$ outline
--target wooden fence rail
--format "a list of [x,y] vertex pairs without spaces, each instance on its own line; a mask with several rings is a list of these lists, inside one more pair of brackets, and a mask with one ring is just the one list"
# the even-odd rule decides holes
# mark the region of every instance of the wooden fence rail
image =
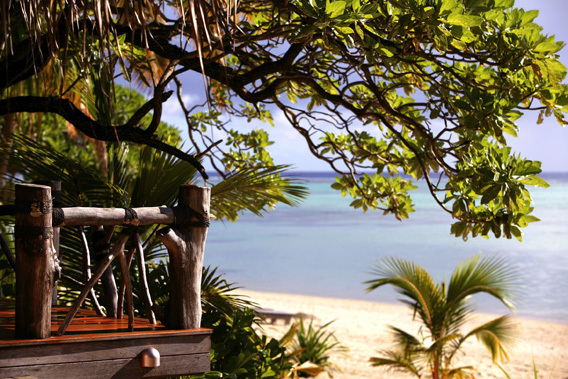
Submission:
[[[52,293],[60,274],[60,270],[54,240],[54,228],[66,226],[106,226],[113,225],[134,226],[160,224],[168,225],[157,232],[157,236],[167,248],[170,260],[170,299],[168,317],[164,322],[171,329],[196,329],[200,327],[201,317],[200,289],[204,250],[209,222],[210,188],[187,185],[179,187],[178,207],[105,208],[71,207],[67,208],[53,207],[51,187],[37,184],[16,184],[16,201],[14,207],[4,205],[3,214],[15,210],[16,262],[16,334],[18,338],[46,338],[50,336],[51,322],[51,301]],[[56,335],[62,335],[87,296],[91,294],[94,286],[116,256],[120,258],[124,279],[128,278],[129,263],[124,254],[127,241],[134,236],[132,255],[136,251],[139,258],[139,269],[144,272],[143,255],[139,235],[126,227],[119,236],[106,260],[98,265],[79,295],[58,331]],[[133,324],[132,294],[129,282],[124,282],[129,308],[129,324]],[[84,254],[88,255],[88,245],[83,241]]]

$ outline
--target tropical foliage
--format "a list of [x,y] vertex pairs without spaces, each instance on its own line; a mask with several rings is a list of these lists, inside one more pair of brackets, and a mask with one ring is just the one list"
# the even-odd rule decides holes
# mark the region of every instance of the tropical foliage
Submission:
[[[137,207],[175,204],[178,191],[182,184],[193,183],[197,180],[195,168],[168,154],[145,146],[130,146],[124,143],[103,145],[105,159],[101,161],[93,151],[98,147],[90,140],[67,138],[63,144],[58,138],[68,135],[68,131],[60,135],[63,125],[47,120],[32,139],[19,132],[14,134],[10,146],[3,146],[0,150],[7,158],[7,167],[4,179],[6,190],[16,182],[47,178],[62,181],[62,199],[64,204],[71,205],[109,207]],[[291,366],[279,341],[263,336],[254,330],[256,319],[251,302],[233,294],[235,287],[224,280],[215,269],[204,268],[202,279],[203,326],[215,329],[212,350],[212,372],[207,375],[215,377],[236,375],[241,378],[272,377],[285,371]],[[211,183],[211,214],[215,219],[235,221],[243,211],[259,215],[270,210],[277,204],[297,205],[306,194],[306,189],[293,178],[279,176],[287,167],[273,165],[266,168],[258,167],[253,174],[251,169],[235,170],[231,175]],[[169,276],[166,251],[154,236],[155,226],[146,226],[137,230],[143,242],[145,266],[131,265],[130,274],[133,283],[134,307],[135,315],[147,318],[148,313],[140,284],[141,268],[146,271],[153,303],[166,309],[169,298]],[[85,281],[84,251],[82,230],[66,227],[61,229],[60,251],[63,275],[58,284],[58,300],[61,305],[73,301]],[[14,271],[3,255],[0,259],[0,282],[3,296],[13,297],[15,293]],[[9,246],[13,251],[12,229],[13,221],[8,217],[2,227]],[[140,94],[117,87],[124,97],[137,101],[141,99]],[[169,140],[177,145],[181,141],[174,132],[168,134]],[[127,117],[131,109],[116,109],[116,114]],[[5,192],[5,202],[12,202],[13,192]],[[101,297],[102,289],[96,286],[97,299]],[[161,125],[158,130],[167,132],[169,126]],[[89,298],[86,306],[94,306],[93,300]]]
[[[200,158],[225,177],[242,168],[270,167],[268,128],[257,130],[258,121],[272,124],[279,118],[301,137],[310,152],[338,174],[334,188],[354,198],[352,207],[378,210],[405,219],[413,209],[409,191],[414,188],[409,178],[424,180],[436,202],[456,219],[450,232],[461,237],[488,235],[522,238],[521,229],[534,220],[528,185],[547,186],[538,176],[541,163],[521,158],[508,147],[508,139],[516,137],[520,114],[531,110],[564,124],[568,98],[564,83],[566,69],[557,58],[563,45],[534,22],[539,12],[514,8],[514,0],[325,0],[291,0],[226,2],[218,0],[173,1],[167,0],[113,1],[18,0],[3,3],[0,42],[0,116],[5,116],[4,142],[7,146],[23,112],[36,120],[35,112],[59,114],[76,130],[97,141],[121,141],[150,146],[190,163],[206,178]],[[156,132],[164,111],[164,103],[173,93],[168,87],[176,89],[176,98],[186,117],[190,146],[178,147]],[[115,77],[144,87],[149,98],[125,119],[113,120],[111,116],[121,98],[111,85]],[[257,123],[252,130],[235,124],[239,119]],[[206,96],[193,84],[203,78]],[[199,101],[191,104],[186,98],[197,94]]]
[[[127,164],[130,159],[123,147],[110,147],[109,156],[108,177],[88,163],[80,161],[52,150],[49,145],[40,143],[21,137],[15,137],[13,147],[10,151],[10,171],[18,174],[17,180],[29,180],[41,178],[48,178],[62,181],[63,202],[68,205],[110,207],[134,207],[143,206],[174,205],[179,187],[183,184],[192,183],[195,179],[195,169],[164,153],[156,152],[149,148],[142,149],[138,154],[137,171],[129,170]],[[232,176],[212,187],[211,215],[220,220],[236,220],[241,212],[250,211],[259,214],[270,209],[277,203],[296,205],[306,194],[305,188],[290,178],[281,178],[277,175],[285,168],[276,166],[265,170],[258,170],[256,176],[245,170]],[[82,282],[82,246],[77,231],[67,228],[62,228],[61,256],[66,271],[77,282]],[[162,259],[167,255],[158,240],[153,238],[153,227],[141,227],[139,233],[147,242],[146,260]]]
[[299,322],[291,327],[290,332],[293,332],[294,338],[291,344],[291,351],[289,354],[294,365],[290,371],[291,378],[308,377],[314,377],[327,371],[328,377],[333,377],[332,373],[339,368],[332,361],[331,354],[343,354],[347,352],[347,348],[341,345],[334,333],[328,328],[333,322],[329,322],[318,327],[314,326],[314,321],[312,318],[308,324],[302,315]]
[[394,326],[390,326],[394,344],[393,349],[381,351],[382,356],[370,358],[372,365],[396,371],[407,372],[418,378],[430,376],[434,379],[473,378],[473,367],[454,367],[453,363],[466,341],[475,336],[488,350],[493,361],[502,360],[508,357],[508,350],[514,341],[515,329],[511,316],[502,316],[478,326],[467,332],[461,330],[474,310],[469,298],[473,295],[484,293],[496,298],[510,309],[519,285],[518,274],[508,262],[494,257],[484,258],[478,255],[463,262],[454,271],[449,281],[435,282],[424,268],[402,259],[390,258],[383,259],[378,263],[373,272],[376,278],[367,282],[368,286],[367,290],[371,291],[385,285],[392,285],[405,297],[402,302],[409,305],[421,325],[419,335],[415,336]]

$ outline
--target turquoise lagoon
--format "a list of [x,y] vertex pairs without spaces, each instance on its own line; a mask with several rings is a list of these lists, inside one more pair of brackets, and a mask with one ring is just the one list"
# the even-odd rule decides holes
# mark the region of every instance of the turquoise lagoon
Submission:
[[[235,223],[214,222],[209,231],[205,255],[205,265],[218,266],[228,281],[252,290],[387,302],[396,302],[399,296],[394,290],[386,288],[367,293],[363,282],[372,278],[370,268],[379,257],[394,256],[411,260],[422,265],[438,279],[447,278],[460,261],[479,253],[504,257],[517,266],[522,276],[523,292],[517,304],[517,316],[568,323],[568,173],[541,175],[552,185],[548,189],[532,188],[531,192],[535,205],[534,215],[542,220],[524,229],[523,241],[489,238],[471,238],[466,242],[450,235],[451,216],[440,209],[423,186],[412,193],[416,211],[409,220],[397,221],[393,216],[383,216],[381,211],[364,213],[349,207],[350,198],[342,198],[340,193],[329,187],[334,180],[331,173],[298,173],[309,187],[310,195],[299,208],[281,206],[261,218],[247,213]],[[480,312],[506,313],[506,308],[483,294],[474,299]]]

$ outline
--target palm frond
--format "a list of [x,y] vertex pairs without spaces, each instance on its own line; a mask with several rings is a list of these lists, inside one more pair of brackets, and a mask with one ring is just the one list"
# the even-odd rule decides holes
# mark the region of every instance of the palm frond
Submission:
[[201,289],[202,293],[201,299],[203,303],[204,309],[208,308],[213,308],[225,314],[231,314],[235,308],[251,308],[258,307],[257,304],[245,298],[244,296],[235,294],[234,291],[238,289],[234,284],[228,282],[223,278],[223,274],[218,274],[217,271],[218,268],[204,267],[202,277]]
[[368,286],[366,290],[371,291],[385,285],[390,284],[396,287],[399,292],[410,299],[417,304],[414,308],[432,334],[436,332],[436,325],[435,321],[439,316],[439,312],[445,303],[444,300],[444,294],[426,270],[422,267],[406,260],[391,257],[381,259],[371,272],[379,278],[371,280],[365,282]]
[[467,339],[474,335],[483,343],[492,355],[493,360],[507,358],[508,350],[514,341],[515,329],[510,317],[506,316],[500,317],[476,328],[464,336],[460,329],[473,311],[473,307],[469,301],[471,295],[478,293],[488,293],[507,303],[515,292],[517,273],[502,260],[494,258],[483,259],[478,255],[460,264],[453,274],[448,286],[445,282],[435,283],[423,268],[405,260],[393,258],[385,258],[376,265],[373,273],[379,277],[366,282],[368,292],[387,284],[395,286],[406,298],[402,301],[410,306],[430,333],[426,340],[432,343],[425,349],[417,338],[399,329],[391,327],[395,344],[393,350],[383,352],[383,356],[372,360],[374,365],[389,367],[416,374],[417,363],[428,365],[433,372],[442,373],[443,378],[470,378],[471,367],[451,367],[452,360]]
[[148,147],[145,147],[140,150],[139,172],[132,185],[132,206],[148,206],[173,205],[178,195],[180,186],[184,184],[189,184],[193,182],[196,171],[192,166],[166,153],[158,151]]
[[[295,322],[291,324],[291,325],[284,335],[279,339],[279,342],[281,346],[288,346],[292,344],[296,334],[300,326],[300,322]],[[301,353],[301,351],[294,351],[292,354],[288,353],[287,354],[288,357],[291,357],[293,355],[297,355]]]
[[481,255],[477,255],[461,263],[454,272],[447,288],[447,301],[450,308],[454,307],[461,301],[471,295],[478,293],[486,293],[498,299],[512,311],[514,309],[513,302],[518,293],[519,284],[519,275],[515,267],[505,260],[497,257],[487,257],[482,259]]
[[483,343],[490,353],[493,361],[501,360],[502,361],[508,359],[508,351],[516,340],[516,330],[517,328],[513,320],[510,316],[504,315],[475,328],[463,337],[464,342],[469,337],[474,336]]
[[450,334],[442,337],[433,342],[426,350],[427,353],[432,354],[443,351],[444,347],[448,344],[455,340],[462,338],[461,334]]
[[71,157],[66,156],[55,150],[48,143],[36,142],[23,136],[15,135],[14,137],[12,149],[5,152],[10,154],[10,171],[18,173],[20,178],[24,180],[57,180],[61,182],[63,202],[70,205],[93,206],[102,206],[112,203],[119,203],[124,195],[124,191],[120,188],[109,183],[99,170],[95,167],[86,165],[82,162]]
[[136,168],[130,164],[129,154],[130,150],[128,144],[124,143],[118,144],[111,144],[108,149],[108,161],[107,180],[114,185],[122,189],[124,193],[120,203],[116,204],[110,204],[110,206],[121,207],[125,207],[132,206],[131,191],[133,178],[137,177]]
[[331,325],[333,321],[327,323],[319,327],[315,326],[312,318],[307,326],[303,317],[300,316],[299,327],[296,332],[296,339],[293,344],[292,351],[302,351],[295,359],[299,365],[305,362],[310,362],[319,366],[324,367],[332,366],[329,360],[331,352],[344,353],[348,350],[339,343],[333,332],[327,328]]
[[410,373],[418,378],[421,378],[422,369],[416,366],[415,363],[406,356],[400,352],[394,351],[386,351],[382,353],[386,356],[380,357],[371,357],[369,360],[373,367],[382,367],[388,371],[397,372]]
[[282,176],[289,166],[274,166],[265,168],[248,169],[242,170],[213,186],[211,192],[211,213],[218,219],[226,219],[234,222],[243,211],[249,211],[259,216],[274,207],[276,203],[280,203],[296,207],[307,195],[307,188],[300,184],[298,180]]
[[441,373],[443,378],[452,379],[474,379],[473,371],[473,367],[471,366],[463,366],[461,367],[454,368],[446,370],[445,370]]
[[401,329],[395,327],[390,324],[388,327],[396,349],[404,352],[407,354],[412,354],[412,353],[425,351],[424,345],[421,340],[410,334]]

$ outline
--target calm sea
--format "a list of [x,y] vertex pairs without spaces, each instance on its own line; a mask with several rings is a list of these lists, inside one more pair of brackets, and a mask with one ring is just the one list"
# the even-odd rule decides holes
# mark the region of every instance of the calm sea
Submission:
[[[385,287],[367,294],[363,282],[373,278],[369,270],[379,257],[394,256],[411,260],[423,266],[438,280],[448,278],[458,263],[475,254],[494,254],[504,257],[517,266],[522,275],[525,290],[517,305],[518,316],[568,323],[568,173],[542,175],[551,185],[549,189],[532,188],[531,192],[535,205],[534,215],[542,220],[524,229],[523,241],[489,238],[471,238],[466,242],[450,235],[451,216],[438,208],[423,186],[412,194],[416,212],[402,222],[378,212],[363,213],[349,207],[350,198],[342,198],[340,193],[330,188],[333,178],[330,174],[301,174],[310,190],[310,196],[297,208],[282,206],[262,217],[246,214],[236,223],[214,222],[209,231],[204,264],[218,267],[227,280],[252,290],[388,302],[396,302],[399,296],[394,290]],[[481,312],[506,313],[505,307],[483,295],[473,299]]]

